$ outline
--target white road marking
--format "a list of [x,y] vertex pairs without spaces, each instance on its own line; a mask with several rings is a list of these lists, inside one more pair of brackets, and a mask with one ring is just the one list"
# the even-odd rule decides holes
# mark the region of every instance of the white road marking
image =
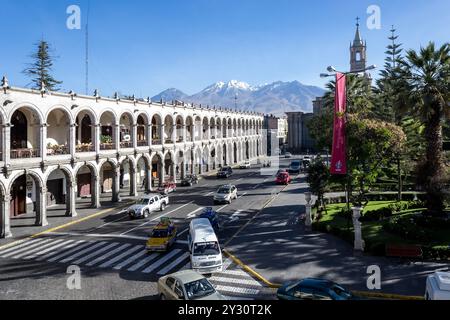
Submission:
[[115,270],[119,270],[126,266],[130,264],[142,256],[146,255],[148,251],[144,250],[132,256],[126,260],[120,263],[114,267]]
[[158,217],[154,218],[149,221],[142,224],[129,230],[125,232],[120,234],[122,236],[131,232],[142,227],[151,223],[152,222],[157,220],[161,218],[177,211],[193,203],[195,201],[191,201],[191,202],[185,204],[175,209],[164,214],[159,215]]
[[169,253],[165,255],[160,259],[155,262],[143,270],[142,272],[147,274],[150,273],[157,268],[167,261],[171,258],[178,254],[181,250],[179,249],[174,249]]
[[[47,239],[47,240],[40,243],[40,244],[36,246],[35,245],[33,249],[27,248],[20,250],[20,253],[15,255],[13,254],[12,260],[13,259],[19,259],[30,254],[52,245],[56,242],[55,239]],[[44,243],[45,241],[45,245]]]
[[213,192],[211,192],[204,195],[206,197],[211,195],[215,193]]
[[221,285],[218,285],[214,287],[220,292],[237,293],[247,295],[258,295],[260,291],[255,289],[249,288],[233,287]]
[[101,242],[97,243],[91,242],[89,243],[94,245],[87,247],[87,248],[72,255],[60,261],[61,263],[65,263],[70,261],[76,258],[85,254],[86,253],[96,249],[97,248],[103,246],[107,244],[107,242]]
[[61,248],[55,248],[56,250],[42,256],[37,259],[37,261],[42,261],[49,258],[62,252],[62,250],[66,250],[74,247],[80,243],[82,243],[81,241],[73,242],[75,240],[69,240],[70,243],[62,246]]
[[146,263],[151,261],[155,259],[160,256],[159,254],[155,253],[154,253],[142,260],[136,264],[127,269],[127,271],[135,271],[137,270],[146,264]]
[[209,279],[212,281],[219,282],[229,284],[241,284],[249,286],[262,287],[262,285],[258,282],[255,280],[248,278],[250,279],[235,278],[231,278],[216,276],[214,276]]
[[128,256],[136,251],[144,249],[144,247],[143,245],[139,245],[133,247],[119,255],[105,262],[98,267],[102,268],[106,268],[111,266],[115,263]]
[[111,256],[122,251],[132,245],[130,244],[123,244],[123,245],[101,256],[86,264],[88,266],[92,266],[100,262],[105,260]]
[[94,242],[86,242],[85,240],[81,240],[77,243],[80,243],[81,245],[74,248],[74,249],[67,251],[64,252],[47,260],[49,262],[54,262],[58,260],[76,252],[79,250],[83,249],[92,244]]
[[186,216],[188,217],[186,218],[191,219],[196,217],[196,213],[199,212],[199,211],[205,209],[202,207],[200,208],[199,208],[193,211]]
[[221,211],[228,206],[228,205],[229,204],[225,205],[216,210],[216,212],[220,212]]
[[230,217],[229,218],[228,223],[231,223],[239,220],[240,219],[239,215],[242,211],[243,210],[239,210],[237,211]]
[[134,236],[121,235],[113,234],[87,234],[72,232],[52,232],[47,234],[56,235],[77,236],[89,237],[100,238],[114,238],[125,239],[146,241],[149,238]]
[[160,270],[157,274],[159,275],[163,275],[167,274],[167,273],[189,257],[189,253],[185,253],[179,257],[171,263],[164,268]]
[[55,242],[48,248],[44,250],[39,251],[29,256],[25,256],[24,259],[27,260],[31,259],[35,259],[40,256],[58,248],[68,243],[73,242],[73,240],[63,241],[63,239],[60,240]]
[[247,192],[244,193],[238,197],[239,199],[247,195],[249,193]]
[[187,228],[177,234],[177,237],[179,237],[183,234],[187,232],[189,229],[190,228]]
[[40,238],[42,239],[35,239],[21,243],[21,244],[6,248],[6,249],[0,251],[0,255],[2,255],[12,251],[15,250],[25,247],[37,242],[43,241],[44,239]]
[[98,255],[102,253],[119,245],[119,243],[111,243],[104,247],[99,249],[79,259],[74,262],[75,265],[81,264]]
[[22,252],[40,245],[54,239],[39,239],[39,240],[34,242],[34,241],[27,242],[19,246],[11,248],[4,252],[7,254],[2,254],[2,257],[6,258],[18,253]]

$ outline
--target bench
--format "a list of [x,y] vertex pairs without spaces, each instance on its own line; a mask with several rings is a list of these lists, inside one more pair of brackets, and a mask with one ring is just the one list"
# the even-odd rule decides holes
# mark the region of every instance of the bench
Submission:
[[423,256],[423,251],[420,245],[395,245],[387,244],[385,250],[387,258],[388,257],[412,258],[422,258]]

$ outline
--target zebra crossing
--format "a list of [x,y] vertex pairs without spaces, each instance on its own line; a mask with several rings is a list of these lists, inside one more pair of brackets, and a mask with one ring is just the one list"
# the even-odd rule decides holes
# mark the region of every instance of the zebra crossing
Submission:
[[[104,269],[109,268],[113,270],[125,272],[137,272],[143,275],[153,275],[158,277],[181,270],[190,269],[189,253],[178,245],[166,253],[147,253],[144,245],[120,242],[69,239],[61,237],[43,237],[29,240],[0,250],[0,259],[9,259],[64,264],[69,264]],[[261,284],[241,269],[234,265],[230,259],[225,259],[222,273],[215,274],[209,279],[216,287],[218,291],[228,297],[236,299],[257,299],[263,288]]]

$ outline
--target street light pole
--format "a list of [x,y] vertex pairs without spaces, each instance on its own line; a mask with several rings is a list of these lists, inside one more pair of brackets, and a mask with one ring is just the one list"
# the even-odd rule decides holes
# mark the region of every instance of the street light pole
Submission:
[[[352,216],[353,220],[353,224],[355,233],[355,239],[354,248],[355,252],[360,252],[364,251],[364,242],[362,239],[361,228],[361,224],[358,219],[361,217],[362,207],[354,207]],[[337,75],[341,73],[341,77],[345,77],[350,74],[357,74],[366,72],[366,71],[375,69],[376,67],[374,64],[364,69],[347,72],[340,72],[336,70],[333,66],[329,66],[327,70],[330,74],[322,73],[320,76],[323,78],[335,76],[336,78],[336,86],[342,78],[338,79]],[[347,209],[350,213],[351,183],[351,176],[349,168],[347,166],[346,179],[347,177],[346,194]],[[349,101],[348,96],[348,87],[346,84],[345,89],[345,93],[347,105],[345,111],[346,123],[348,120]],[[346,150],[346,158],[348,164],[348,150]],[[346,146],[348,146],[348,137],[346,134]]]

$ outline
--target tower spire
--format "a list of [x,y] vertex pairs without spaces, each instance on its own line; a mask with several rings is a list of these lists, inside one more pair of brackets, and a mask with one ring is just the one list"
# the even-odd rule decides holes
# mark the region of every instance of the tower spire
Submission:
[[361,45],[361,46],[363,45],[363,41],[361,40],[360,29],[360,22],[359,24],[360,19],[358,16],[356,19],[356,31],[353,45],[356,46]]

